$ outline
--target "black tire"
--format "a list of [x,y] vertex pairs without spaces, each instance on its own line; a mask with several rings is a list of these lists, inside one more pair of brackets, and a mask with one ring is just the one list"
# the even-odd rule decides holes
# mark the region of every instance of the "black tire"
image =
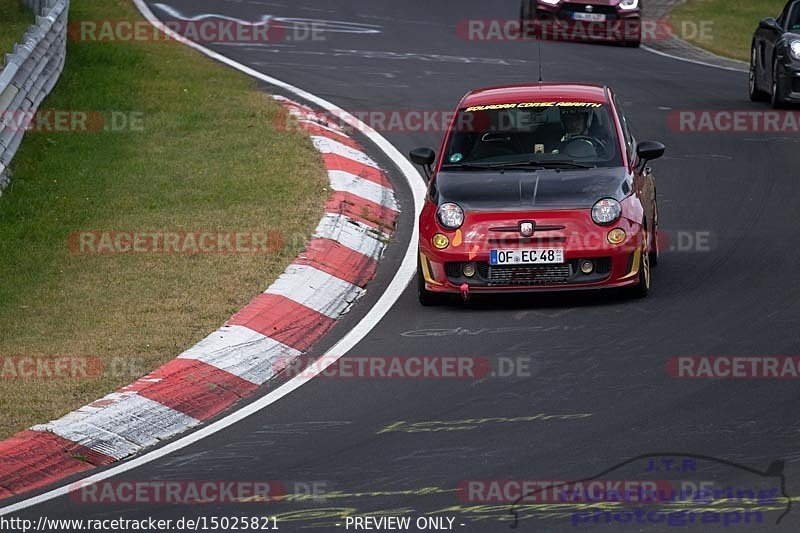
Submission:
[[421,267],[420,261],[418,258],[417,274],[418,302],[423,306],[428,307],[440,305],[445,302],[445,295],[443,295],[429,291],[425,287],[425,283]]
[[749,97],[752,102],[761,102],[769,100],[769,94],[758,88],[757,53],[755,46],[751,46],[751,53],[749,73]]
[[626,41],[625,44],[626,47],[633,48],[639,48],[641,45],[641,41]]
[[659,236],[658,221],[657,206],[655,210],[656,215],[655,216],[656,221],[653,224],[653,229],[649,255],[650,267],[653,268],[657,267],[659,262],[660,256]]
[[[638,282],[636,286],[630,288],[628,293],[631,298],[640,299],[646,298],[650,294],[651,280],[651,271],[649,247],[649,244],[641,255],[641,262],[638,275]],[[647,236],[647,231],[645,228],[645,233]]]
[[776,57],[773,62],[771,94],[771,104],[774,109],[782,109],[786,104],[782,91],[783,89],[779,81],[778,72],[778,62]]

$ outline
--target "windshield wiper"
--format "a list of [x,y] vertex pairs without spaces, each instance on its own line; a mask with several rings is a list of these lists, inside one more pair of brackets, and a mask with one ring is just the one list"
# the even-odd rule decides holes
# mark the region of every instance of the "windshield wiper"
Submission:
[[446,164],[441,167],[444,169],[454,169],[454,168],[487,170],[496,169],[505,169],[516,168],[528,170],[539,168],[540,169],[545,168],[537,163],[535,163],[524,161],[513,161],[511,162],[483,163],[470,163]]
[[447,164],[443,165],[443,168],[464,168],[488,170],[489,169],[520,169],[527,170],[548,168],[554,166],[562,167],[565,166],[575,168],[587,169],[596,168],[596,165],[581,163],[569,160],[545,160],[531,158],[523,160],[505,161],[489,163],[465,162],[467,163]]
[[597,166],[593,164],[581,163],[569,160],[549,160],[545,161],[539,161],[538,164],[545,166],[570,166],[568,167],[587,169],[597,168]]

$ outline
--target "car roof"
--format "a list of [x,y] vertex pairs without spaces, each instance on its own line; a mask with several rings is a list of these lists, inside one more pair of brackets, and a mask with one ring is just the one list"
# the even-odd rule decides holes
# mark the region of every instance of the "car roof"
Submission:
[[609,103],[607,92],[607,87],[599,85],[578,83],[534,83],[499,86],[477,89],[470,92],[461,99],[460,107],[483,105],[502,104],[531,101],[535,102],[562,101],[570,101],[596,103]]

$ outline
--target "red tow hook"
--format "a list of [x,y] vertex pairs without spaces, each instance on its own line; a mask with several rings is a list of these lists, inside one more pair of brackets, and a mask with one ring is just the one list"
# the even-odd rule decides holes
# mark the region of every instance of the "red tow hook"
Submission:
[[470,294],[469,290],[469,286],[467,283],[463,283],[460,287],[460,291],[462,299],[465,302],[469,300]]

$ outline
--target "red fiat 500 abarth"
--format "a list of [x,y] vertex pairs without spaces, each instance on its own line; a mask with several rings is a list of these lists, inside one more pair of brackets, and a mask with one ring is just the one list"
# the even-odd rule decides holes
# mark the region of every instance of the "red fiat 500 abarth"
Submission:
[[611,88],[591,85],[545,83],[474,90],[460,101],[437,160],[434,151],[426,147],[411,151],[410,160],[424,168],[429,186],[420,219],[418,287],[421,304],[435,304],[443,294],[491,293],[602,288],[627,288],[635,295],[646,296],[650,288],[650,269],[658,260],[658,214],[654,179],[648,162],[662,156],[666,147],[655,141],[636,141]]

